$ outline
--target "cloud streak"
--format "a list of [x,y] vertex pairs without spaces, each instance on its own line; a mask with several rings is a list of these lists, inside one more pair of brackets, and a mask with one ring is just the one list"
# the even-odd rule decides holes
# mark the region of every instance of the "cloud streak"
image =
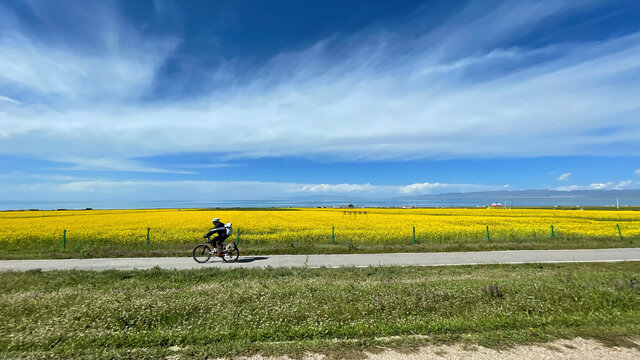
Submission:
[[[195,174],[196,172],[188,170],[174,170],[148,166],[139,161],[131,160],[111,159],[113,158],[64,158],[63,162],[73,164],[72,166],[64,167],[56,167],[55,170],[74,171],[107,171],[130,172],[155,173],[189,174]],[[204,164],[203,167],[210,165],[218,165],[216,167],[221,167],[225,164]]]
[[20,102],[16,100],[6,96],[1,96],[0,94],[0,102],[3,102],[15,105],[21,104]]
[[[63,12],[68,18],[63,17],[48,4],[34,2],[26,4],[41,23],[50,25],[41,32],[30,31],[31,24],[21,20],[0,3],[0,92],[6,91],[15,93],[24,98],[25,107],[38,106],[38,110],[59,110],[65,113],[70,109],[98,103],[116,103],[129,102],[150,89],[153,83],[156,70],[179,43],[175,38],[156,38],[143,36],[121,18],[115,9],[105,2],[85,3]],[[77,24],[81,27],[71,36],[59,36],[64,26],[63,22]],[[54,18],[52,14],[58,14],[59,18]],[[87,38],[83,41],[77,39]]]

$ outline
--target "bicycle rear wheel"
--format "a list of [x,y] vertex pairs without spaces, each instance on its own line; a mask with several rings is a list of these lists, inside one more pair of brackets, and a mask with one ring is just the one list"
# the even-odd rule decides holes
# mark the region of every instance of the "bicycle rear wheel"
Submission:
[[208,245],[204,244],[199,244],[201,245],[196,246],[193,251],[193,257],[196,262],[201,263],[205,263],[210,259],[211,255],[211,249]]
[[222,258],[224,262],[234,262],[238,259],[239,255],[239,251],[236,244],[232,243],[226,247],[223,252],[223,256]]

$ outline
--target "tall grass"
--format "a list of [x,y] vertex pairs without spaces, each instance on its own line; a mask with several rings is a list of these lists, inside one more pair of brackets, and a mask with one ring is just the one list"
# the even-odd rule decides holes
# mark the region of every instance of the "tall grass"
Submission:
[[219,270],[211,269],[182,271],[168,270],[84,272],[80,271],[0,273],[0,357],[158,358],[178,354],[183,358],[202,358],[260,352],[269,354],[380,346],[403,347],[435,342],[465,342],[497,347],[577,336],[623,340],[627,336],[640,336],[640,262],[611,264],[578,264],[467,266],[441,268],[401,267],[322,269]]

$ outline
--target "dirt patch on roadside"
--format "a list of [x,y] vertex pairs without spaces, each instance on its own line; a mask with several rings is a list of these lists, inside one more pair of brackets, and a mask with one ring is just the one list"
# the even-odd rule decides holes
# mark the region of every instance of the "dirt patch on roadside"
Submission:
[[[570,340],[560,340],[545,344],[519,346],[505,350],[494,350],[479,346],[457,345],[443,345],[422,347],[411,352],[403,351],[388,350],[374,354],[368,353],[363,354],[362,359],[379,360],[388,360],[457,359],[490,360],[501,359],[544,360],[548,359],[603,360],[609,359],[632,360],[640,359],[640,339],[635,339],[629,343],[637,345],[629,347],[608,346],[596,341],[579,338]],[[318,360],[331,359],[335,357],[316,354],[307,354],[301,359],[310,360]],[[259,356],[254,356],[249,358],[241,358],[248,360],[289,360],[288,356],[271,358]]]

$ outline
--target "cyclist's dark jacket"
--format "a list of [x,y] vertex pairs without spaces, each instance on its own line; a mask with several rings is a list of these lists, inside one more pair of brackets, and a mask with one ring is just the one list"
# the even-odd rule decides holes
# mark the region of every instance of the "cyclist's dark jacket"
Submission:
[[227,237],[226,233],[226,229],[223,222],[217,221],[213,223],[214,227],[213,229],[209,230],[209,231],[205,236],[206,238],[210,238],[213,234],[217,234],[217,235],[216,239],[219,241],[224,239]]

